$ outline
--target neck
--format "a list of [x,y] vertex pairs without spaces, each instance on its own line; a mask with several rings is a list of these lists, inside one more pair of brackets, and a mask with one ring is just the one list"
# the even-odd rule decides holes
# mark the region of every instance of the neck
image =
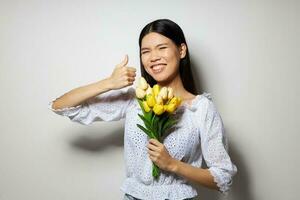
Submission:
[[175,78],[170,81],[160,82],[158,82],[158,86],[159,85],[162,87],[169,87],[173,88],[174,92],[174,95],[177,96],[182,96],[187,92],[184,87],[181,79],[180,74],[178,74]]

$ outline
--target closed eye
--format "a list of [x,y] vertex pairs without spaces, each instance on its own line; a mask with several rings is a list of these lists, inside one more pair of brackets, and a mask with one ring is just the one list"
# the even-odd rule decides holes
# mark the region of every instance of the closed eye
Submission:
[[143,54],[150,52],[148,51],[145,51],[143,52],[140,53]]

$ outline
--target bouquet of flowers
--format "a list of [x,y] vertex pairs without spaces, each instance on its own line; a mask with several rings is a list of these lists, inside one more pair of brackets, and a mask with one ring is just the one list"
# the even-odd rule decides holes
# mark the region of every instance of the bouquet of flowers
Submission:
[[[151,138],[157,139],[158,141],[162,142],[162,137],[167,130],[177,123],[177,122],[172,115],[181,103],[181,97],[175,97],[174,94],[173,89],[169,87],[161,87],[157,84],[154,85],[152,89],[143,77],[140,77],[138,84],[135,91],[137,100],[142,110],[143,114],[137,114],[143,121],[145,126],[138,124],[136,125]],[[154,178],[158,178],[160,173],[158,166],[153,163],[152,174]]]

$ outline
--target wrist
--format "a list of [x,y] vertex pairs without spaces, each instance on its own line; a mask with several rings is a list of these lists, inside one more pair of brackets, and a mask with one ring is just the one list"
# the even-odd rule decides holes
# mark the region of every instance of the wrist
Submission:
[[175,159],[172,159],[170,163],[169,170],[169,171],[173,173],[177,173],[178,169],[178,166],[180,161]]
[[99,85],[103,85],[106,90],[110,90],[114,89],[111,79],[112,78],[108,78],[101,80],[99,83]]

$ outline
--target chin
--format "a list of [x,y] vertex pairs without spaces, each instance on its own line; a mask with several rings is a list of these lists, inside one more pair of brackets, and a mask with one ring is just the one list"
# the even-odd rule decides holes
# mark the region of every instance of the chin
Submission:
[[169,76],[161,75],[157,75],[153,76],[154,80],[158,83],[167,82],[169,80]]
[[167,82],[170,78],[172,76],[167,70],[160,73],[156,74],[155,74],[150,71],[151,72],[150,74],[148,70],[148,73],[157,83],[162,82]]

